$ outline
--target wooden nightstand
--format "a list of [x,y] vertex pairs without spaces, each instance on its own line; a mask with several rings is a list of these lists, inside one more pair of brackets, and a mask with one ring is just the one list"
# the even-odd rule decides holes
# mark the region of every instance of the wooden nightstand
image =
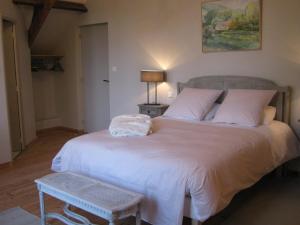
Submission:
[[170,106],[168,105],[163,104],[157,105],[150,105],[144,104],[140,104],[138,105],[139,109],[139,112],[140,114],[144,114],[148,115],[152,118],[163,115],[163,114],[167,109]]

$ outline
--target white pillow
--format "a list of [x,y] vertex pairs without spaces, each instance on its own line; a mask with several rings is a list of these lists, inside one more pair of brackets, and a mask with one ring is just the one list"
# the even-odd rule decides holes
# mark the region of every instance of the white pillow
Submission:
[[254,90],[246,89],[244,90],[234,89],[228,91],[228,93],[216,114],[215,119],[214,117],[213,122],[236,124],[253,127],[259,126],[262,122],[262,116],[264,108],[269,104],[276,92],[277,91],[271,90]]
[[185,88],[177,97],[164,114],[164,116],[181,119],[194,120],[202,120],[207,113],[211,108],[214,103],[222,93],[222,90],[204,89],[189,88]]
[[268,125],[275,119],[276,113],[276,108],[271,106],[268,106],[264,108],[263,117],[263,125]]
[[214,103],[211,109],[210,110],[205,116],[203,120],[205,121],[209,121],[213,120],[214,116],[215,118],[216,113],[218,110],[221,104],[217,103]]
[[[263,120],[263,125],[268,125],[275,119],[276,115],[276,107],[270,106],[268,106],[264,108],[263,117],[262,122]],[[203,120],[205,121],[209,121],[213,120],[218,110],[221,105],[221,104],[218,103],[214,103],[211,109],[205,116]]]

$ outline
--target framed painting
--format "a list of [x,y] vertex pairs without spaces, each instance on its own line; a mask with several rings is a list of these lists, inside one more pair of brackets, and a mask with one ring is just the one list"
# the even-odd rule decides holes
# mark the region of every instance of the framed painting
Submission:
[[261,43],[262,37],[261,23],[262,17],[262,0],[256,0],[207,0],[202,3],[202,48],[203,52],[239,51],[242,50],[259,50],[263,47]]

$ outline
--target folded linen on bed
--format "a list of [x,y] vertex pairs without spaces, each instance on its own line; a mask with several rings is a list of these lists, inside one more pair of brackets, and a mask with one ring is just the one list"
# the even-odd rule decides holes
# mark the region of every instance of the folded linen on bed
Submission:
[[110,134],[115,137],[119,137],[138,136],[145,136],[151,133],[151,128],[152,124],[150,116],[141,114],[136,114],[134,115],[124,115],[118,116],[113,118],[109,127]]

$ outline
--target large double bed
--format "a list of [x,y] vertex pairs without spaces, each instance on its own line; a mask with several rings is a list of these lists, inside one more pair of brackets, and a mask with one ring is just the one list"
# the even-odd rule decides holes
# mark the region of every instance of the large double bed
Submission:
[[274,90],[278,91],[271,104],[277,107],[277,119],[266,125],[255,127],[250,127],[212,123],[208,121],[190,121],[161,117],[153,119],[153,134],[143,137],[112,137],[107,130],[97,132],[81,136],[70,141],[65,145],[53,160],[52,169],[57,172],[70,171],[86,175],[141,193],[145,196],[142,206],[142,218],[154,225],[181,225],[183,216],[187,216],[197,221],[203,222],[223,209],[228,205],[236,193],[254,184],[264,176],[284,163],[299,155],[298,140],[288,125],[289,117],[289,102],[290,92],[288,88],[280,87],[271,81],[258,78],[254,78],[231,76],[210,76],[195,78],[186,83],[179,83],[178,88],[179,93],[184,87],[216,89],[225,90],[224,94],[218,99],[221,103],[228,89],[249,89]]

